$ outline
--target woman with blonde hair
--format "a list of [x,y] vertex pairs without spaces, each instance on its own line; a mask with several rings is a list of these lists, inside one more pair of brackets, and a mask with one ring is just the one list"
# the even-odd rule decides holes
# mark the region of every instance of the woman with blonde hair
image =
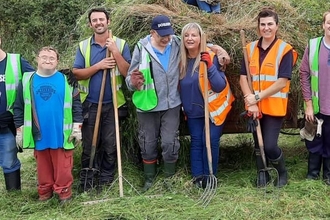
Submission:
[[[231,108],[231,104],[234,100],[227,81],[224,72],[220,70],[221,66],[216,55],[208,48],[206,52],[202,52],[201,43],[201,36],[203,32],[199,24],[195,23],[189,23],[183,27],[181,35],[181,53],[180,76],[180,92],[183,108],[186,116],[191,139],[190,156],[192,177],[195,179],[193,181],[196,186],[205,188],[207,180],[206,176],[210,175],[208,164],[205,140],[205,124],[204,107],[206,103],[209,107],[210,123],[210,136],[213,174],[217,174],[217,169],[219,157],[219,145],[225,119]],[[208,80],[208,88],[204,88],[203,78],[203,74],[207,74]],[[203,96],[205,89],[209,90],[207,100],[204,100]],[[202,60],[207,66],[207,73],[204,66],[199,64]]]

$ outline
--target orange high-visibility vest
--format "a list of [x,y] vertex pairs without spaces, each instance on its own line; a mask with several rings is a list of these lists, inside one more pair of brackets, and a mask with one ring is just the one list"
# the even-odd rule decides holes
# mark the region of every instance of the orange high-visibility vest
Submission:
[[[255,94],[259,93],[271,86],[278,78],[278,71],[282,59],[285,54],[292,49],[293,49],[291,45],[279,39],[277,39],[263,61],[260,67],[259,60],[259,49],[257,49],[258,41],[251,42],[247,46],[247,50],[249,62],[249,68],[252,79],[252,86]],[[258,103],[259,109],[263,114],[274,116],[285,116],[287,110],[288,96],[290,85],[290,80],[288,80],[285,87],[283,89],[269,97],[263,99]],[[293,66],[297,59],[297,52],[293,50]]]
[[[223,124],[225,120],[227,115],[231,109],[232,105],[232,103],[235,99],[230,89],[229,83],[228,82],[226,78],[226,87],[219,93],[212,91],[210,82],[208,82],[208,101],[207,99],[209,109],[210,119],[215,125],[219,125]],[[205,68],[204,67],[205,63],[201,63],[199,67],[199,83],[202,94],[204,94],[205,89],[204,86],[204,80],[203,75],[208,74],[204,72]],[[215,54],[213,52],[209,51],[211,57],[212,62]],[[206,101],[205,99],[204,102]]]

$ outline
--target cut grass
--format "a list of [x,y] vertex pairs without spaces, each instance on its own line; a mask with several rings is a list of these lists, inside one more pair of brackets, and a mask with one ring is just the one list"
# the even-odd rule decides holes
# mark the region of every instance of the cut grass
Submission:
[[[208,206],[204,208],[196,204],[203,191],[193,187],[188,166],[180,166],[175,176],[168,182],[169,188],[165,187],[163,174],[161,168],[153,186],[146,194],[140,195],[124,180],[124,198],[119,198],[118,180],[111,188],[103,190],[99,195],[94,192],[79,194],[77,190],[80,150],[75,151],[75,168],[73,172],[75,177],[73,189],[74,198],[71,203],[64,206],[60,206],[56,197],[46,202],[37,202],[35,164],[32,150],[26,150],[19,156],[22,163],[22,192],[7,193],[5,190],[3,177],[0,178],[1,206],[0,215],[2,219],[325,219],[330,218],[330,209],[329,188],[321,181],[311,181],[305,180],[307,166],[306,151],[304,144],[297,136],[280,136],[280,144],[283,143],[289,175],[289,185],[279,190],[278,195],[274,193],[265,194],[263,190],[257,190],[254,186],[256,172],[250,144],[231,145],[232,140],[249,140],[249,135],[244,135],[224,135],[222,139],[222,156],[217,177],[219,181],[216,195]],[[123,166],[123,176],[138,190],[143,182],[143,173],[140,166],[124,161]],[[84,205],[86,201],[98,201],[94,204]]]

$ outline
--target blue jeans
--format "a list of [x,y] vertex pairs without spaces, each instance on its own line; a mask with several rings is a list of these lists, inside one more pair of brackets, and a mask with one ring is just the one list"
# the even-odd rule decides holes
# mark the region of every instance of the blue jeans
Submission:
[[199,9],[208,13],[212,13],[210,12],[216,13],[220,13],[221,7],[219,2],[217,5],[213,6],[203,1],[197,0],[182,0],[188,4],[193,5],[199,7]]
[[[191,138],[191,145],[190,152],[191,168],[192,176],[195,177],[202,175],[209,175],[209,170],[208,163],[206,146],[205,137],[205,123],[204,118],[189,118],[187,120]],[[218,165],[220,150],[220,138],[222,134],[223,124],[219,126],[214,125],[210,120],[210,140],[211,144],[212,164],[213,174],[216,174]]]
[[17,150],[15,137],[12,133],[9,128],[3,128],[1,129],[0,130],[0,165],[2,168],[4,173],[11,173],[21,168],[21,164],[17,156]]

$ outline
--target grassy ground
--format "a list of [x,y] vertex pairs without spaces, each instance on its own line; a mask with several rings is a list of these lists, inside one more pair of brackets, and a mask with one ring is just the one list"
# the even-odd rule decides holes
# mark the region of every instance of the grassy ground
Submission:
[[[329,187],[319,181],[309,181],[305,179],[307,165],[306,160],[307,154],[303,142],[300,141],[298,136],[281,136],[280,143],[285,152],[287,165],[290,177],[289,185],[277,191],[270,187],[271,193],[267,193],[263,190],[258,190],[253,186],[256,172],[252,155],[252,148],[250,144],[250,135],[238,135],[223,135],[223,143],[220,170],[217,176],[219,181],[215,196],[206,208],[196,204],[203,191],[194,188],[190,182],[189,168],[182,162],[177,173],[168,184],[170,188],[165,187],[163,175],[161,168],[153,188],[143,195],[135,191],[142,185],[143,175],[140,166],[125,162],[123,163],[124,189],[124,197],[120,198],[119,193],[118,181],[110,188],[103,190],[99,195],[95,192],[79,194],[77,188],[77,182],[74,183],[74,198],[71,203],[64,206],[60,206],[56,197],[46,202],[37,202],[35,163],[31,151],[26,150],[20,156],[22,163],[22,192],[8,193],[4,190],[3,177],[0,178],[0,201],[1,206],[0,219],[130,219],[330,219],[330,210]],[[74,174],[76,181],[78,176],[79,166],[75,165]],[[79,149],[75,153],[76,165],[79,158]]]

